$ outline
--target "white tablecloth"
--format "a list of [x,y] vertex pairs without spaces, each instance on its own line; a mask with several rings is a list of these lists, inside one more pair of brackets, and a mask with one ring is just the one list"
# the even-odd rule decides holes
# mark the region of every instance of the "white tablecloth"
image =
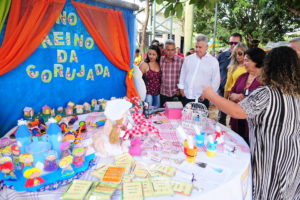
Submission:
[[[228,155],[219,149],[214,157],[208,157],[205,152],[205,148],[200,148],[197,155],[196,162],[207,163],[207,167],[203,168],[185,161],[179,165],[171,165],[178,168],[176,175],[173,178],[178,180],[191,181],[184,178],[185,172],[189,178],[193,172],[194,173],[196,181],[193,182],[194,186],[191,196],[184,196],[179,194],[175,194],[172,196],[165,196],[146,199],[190,199],[213,200],[221,199],[224,200],[238,200],[242,199],[251,200],[251,186],[250,152],[248,146],[241,137],[228,128],[218,124],[224,130],[226,130],[225,139],[227,142],[234,143],[238,146],[238,152],[235,157]],[[23,200],[36,200],[59,199],[68,186],[68,185],[59,187],[56,191],[32,192],[20,192],[5,188],[0,193],[0,199]],[[163,115],[157,115],[149,119],[153,121],[162,120],[166,122],[162,125],[155,125],[160,131],[161,136],[166,140],[176,142],[178,141],[175,132],[176,127],[181,124],[179,120],[169,120],[166,123],[167,118]],[[90,175],[91,172],[105,163],[114,163],[112,158],[104,159],[96,156],[97,165],[84,173],[80,179],[87,180],[98,181],[98,179]],[[216,124],[210,119],[206,131],[208,134],[213,132],[212,127]],[[121,199],[119,190],[117,190],[113,196],[113,199]],[[186,157],[183,153],[179,153],[177,157],[184,158]],[[215,168],[224,170],[220,173],[216,172]],[[85,119],[88,115],[82,115],[79,119]],[[188,130],[187,134],[194,134],[192,130]],[[91,113],[89,117],[93,118],[96,115]],[[95,131],[89,131],[92,135]],[[136,160],[142,160],[139,156]]]

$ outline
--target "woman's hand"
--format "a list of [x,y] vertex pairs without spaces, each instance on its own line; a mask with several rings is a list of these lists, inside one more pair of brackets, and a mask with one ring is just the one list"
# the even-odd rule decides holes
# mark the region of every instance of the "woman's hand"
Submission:
[[234,101],[235,102],[240,102],[241,101],[246,97],[242,94],[233,93],[231,94],[230,95],[230,100]]
[[140,64],[139,68],[143,75],[144,74],[149,70],[149,67],[147,63],[145,62],[144,62]]
[[206,99],[210,100],[211,98],[215,93],[212,87],[210,86],[206,86],[202,85],[202,89],[203,89],[201,97]]

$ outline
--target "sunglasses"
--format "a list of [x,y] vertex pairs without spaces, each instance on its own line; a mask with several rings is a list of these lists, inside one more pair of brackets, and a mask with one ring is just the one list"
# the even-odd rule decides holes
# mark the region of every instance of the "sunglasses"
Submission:
[[236,45],[240,42],[228,42],[229,45],[234,45],[232,44]]

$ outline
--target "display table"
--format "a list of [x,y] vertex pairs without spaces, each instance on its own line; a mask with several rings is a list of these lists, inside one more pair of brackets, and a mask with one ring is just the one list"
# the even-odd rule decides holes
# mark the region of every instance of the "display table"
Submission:
[[[192,177],[194,188],[190,196],[184,196],[179,194],[175,194],[171,196],[166,196],[147,198],[145,199],[197,199],[206,200],[219,199],[226,200],[251,199],[251,178],[250,155],[250,151],[248,146],[241,137],[228,128],[218,124],[225,131],[225,141],[235,145],[238,150],[234,155],[230,155],[224,151],[224,146],[220,145],[217,150],[215,157],[208,157],[206,154],[206,146],[199,148],[197,156],[194,164],[189,163],[185,160],[185,156],[182,151],[182,147],[178,146],[179,153],[175,157],[185,161],[175,164],[171,162],[167,163],[161,159],[161,162],[177,168],[175,178],[182,181],[191,182],[190,177]],[[5,188],[0,193],[0,199],[8,199],[15,200],[22,199],[26,200],[51,199],[59,199],[69,185],[59,187],[56,191],[32,192],[20,192]],[[152,122],[160,122],[161,124],[157,123],[153,123],[159,130],[161,137],[166,141],[172,142],[175,146],[179,144],[176,134],[176,127],[182,124],[180,120],[170,120],[160,113],[148,119]],[[95,160],[97,164],[83,174],[79,179],[97,181],[99,180],[90,174],[94,170],[108,163],[113,163],[113,158],[101,158],[96,155]],[[214,134],[215,121],[208,119],[206,128],[203,130],[208,134]],[[79,116],[81,120],[96,117],[96,113],[92,113]],[[90,137],[100,130],[88,129],[87,137]],[[121,191],[117,190],[113,196],[113,199],[121,199]],[[141,157],[135,157],[136,161],[149,162],[155,162]],[[193,135],[196,133],[191,129],[186,129],[187,134]],[[152,149],[160,155],[160,149]],[[195,163],[205,163],[202,167]],[[92,153],[93,149],[91,147],[88,153]]]

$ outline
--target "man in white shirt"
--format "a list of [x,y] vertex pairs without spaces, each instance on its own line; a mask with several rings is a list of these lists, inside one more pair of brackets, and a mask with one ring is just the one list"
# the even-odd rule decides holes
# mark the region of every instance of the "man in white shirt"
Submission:
[[208,39],[206,35],[200,34],[195,38],[195,53],[187,57],[186,58],[182,66],[178,87],[182,96],[182,102],[184,106],[189,102],[193,102],[200,97],[200,102],[204,104],[208,108],[210,102],[206,99],[202,98],[202,89],[201,85],[211,86],[215,92],[218,90],[220,83],[220,77],[219,64],[216,58],[207,53],[208,45]]

